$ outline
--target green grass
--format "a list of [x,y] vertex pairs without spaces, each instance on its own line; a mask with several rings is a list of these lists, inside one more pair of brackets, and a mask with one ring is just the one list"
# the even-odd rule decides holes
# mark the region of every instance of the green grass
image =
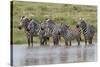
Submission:
[[[96,6],[80,5],[64,4],[47,3],[43,3],[29,2],[17,1],[14,1],[13,4],[13,20],[12,18],[13,22],[13,43],[16,44],[27,43],[26,36],[25,38],[25,33],[17,28],[19,24],[20,20],[20,19],[23,15],[26,16],[31,17],[29,18],[34,18],[40,21],[44,20],[46,16],[50,16],[56,23],[66,22],[64,23],[71,25],[69,26],[74,27],[77,22],[78,22],[80,17],[84,17],[86,21],[93,25],[97,28],[97,8]],[[35,37],[34,40],[35,42],[39,42],[39,38],[37,37]],[[95,34],[94,40],[97,40],[95,39],[97,38]]]

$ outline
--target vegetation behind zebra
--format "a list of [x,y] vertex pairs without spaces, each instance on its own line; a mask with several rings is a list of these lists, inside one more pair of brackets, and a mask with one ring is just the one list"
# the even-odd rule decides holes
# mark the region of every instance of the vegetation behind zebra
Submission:
[[[84,17],[87,22],[89,22],[89,24],[92,24],[96,29],[97,27],[97,8],[96,6],[80,5],[63,4],[47,3],[42,3],[30,2],[14,1],[13,4],[13,43],[16,44],[27,43],[25,35],[26,34],[22,31],[21,31],[17,28],[20,21],[20,19],[23,15],[26,16],[30,17],[31,18],[35,18],[37,22],[38,20],[40,24],[42,20],[43,21],[47,16],[50,16],[52,19],[53,20],[57,23],[61,23],[64,22],[72,27],[74,27],[77,23],[78,22],[80,17]],[[34,40],[34,42],[39,42],[39,38],[37,37],[35,37]],[[97,34],[95,34],[94,39],[96,42],[97,38]],[[51,39],[50,43],[52,41]],[[62,41],[63,43],[63,38]],[[83,36],[82,37],[83,39]]]

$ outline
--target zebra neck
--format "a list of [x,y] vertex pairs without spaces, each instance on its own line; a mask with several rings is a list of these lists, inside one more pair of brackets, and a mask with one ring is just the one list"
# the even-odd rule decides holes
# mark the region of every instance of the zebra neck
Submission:
[[83,32],[86,32],[87,28],[87,26],[83,26],[82,28]]
[[62,33],[62,36],[65,36],[68,32],[68,30],[64,30]]
[[28,29],[28,23],[24,25],[24,28],[26,32]]
[[24,26],[23,26],[26,32],[28,30],[28,26],[30,21],[29,19],[25,19],[24,24]]

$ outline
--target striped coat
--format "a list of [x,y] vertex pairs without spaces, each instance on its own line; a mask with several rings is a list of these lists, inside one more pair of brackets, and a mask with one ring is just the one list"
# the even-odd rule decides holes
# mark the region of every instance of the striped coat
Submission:
[[62,24],[61,27],[61,34],[65,41],[65,45],[68,46],[68,42],[71,47],[71,41],[75,39],[77,40],[78,45],[80,45],[80,29],[78,28],[73,28],[75,29],[69,28],[69,26],[65,24]]
[[47,28],[45,23],[41,23],[40,26],[39,33],[40,45],[47,45],[47,41],[49,40],[48,28]]
[[92,44],[92,42],[95,32],[95,27],[94,26],[87,23],[86,22],[82,17],[79,22],[78,23],[78,24],[82,29],[85,41],[85,45],[87,45],[87,41],[89,44]]
[[39,29],[38,25],[39,26],[37,22],[32,19],[27,18],[29,17],[23,16],[22,16],[20,21],[19,28],[19,29],[23,28],[25,33],[26,33],[27,43],[28,41],[28,47],[33,47],[33,36],[35,36],[38,32],[38,27]]

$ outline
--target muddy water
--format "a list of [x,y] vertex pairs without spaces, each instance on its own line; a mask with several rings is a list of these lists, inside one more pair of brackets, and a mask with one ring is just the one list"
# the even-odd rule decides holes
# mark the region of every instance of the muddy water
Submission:
[[[27,65],[25,66],[32,65],[36,65],[47,64],[51,64],[66,63],[81,62],[93,62],[97,60],[97,56],[96,51],[97,49],[96,44],[87,46],[82,45],[80,46],[75,45],[77,46],[67,47],[67,48],[64,46],[45,46],[39,47],[41,46],[35,46],[32,48],[27,48],[27,45],[23,44],[24,45],[14,45],[13,48],[13,65],[16,66],[23,66]],[[73,44],[75,44],[74,42]]]

